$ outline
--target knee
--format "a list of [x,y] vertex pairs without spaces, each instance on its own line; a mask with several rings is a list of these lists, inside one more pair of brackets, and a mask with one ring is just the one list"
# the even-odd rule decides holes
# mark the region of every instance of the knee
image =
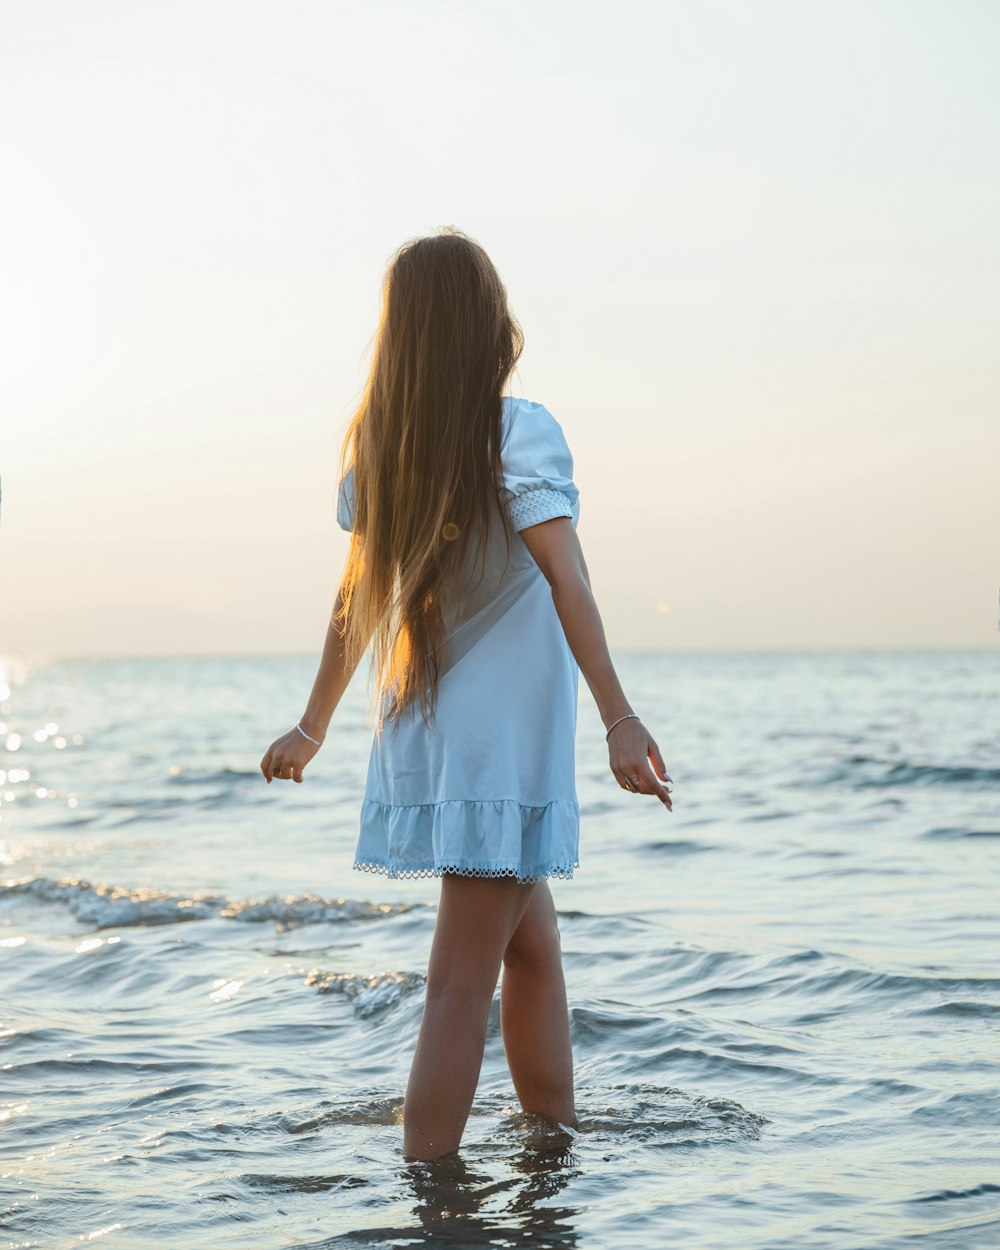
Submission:
[[534,926],[526,933],[516,932],[509,942],[504,952],[503,961],[505,967],[521,967],[533,970],[542,971],[561,962],[561,942],[557,924],[553,921],[549,924]]

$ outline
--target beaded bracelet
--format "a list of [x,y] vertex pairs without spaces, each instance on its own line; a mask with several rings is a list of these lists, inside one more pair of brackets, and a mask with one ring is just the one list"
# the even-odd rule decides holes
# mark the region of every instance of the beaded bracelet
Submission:
[[611,731],[617,724],[626,719],[634,717],[638,719],[638,714],[634,713],[629,713],[617,719],[608,729],[606,735],[606,740],[608,740]]
[[302,736],[311,742],[318,746],[322,746],[322,740],[318,741],[305,733],[300,724],[296,723],[295,727]]

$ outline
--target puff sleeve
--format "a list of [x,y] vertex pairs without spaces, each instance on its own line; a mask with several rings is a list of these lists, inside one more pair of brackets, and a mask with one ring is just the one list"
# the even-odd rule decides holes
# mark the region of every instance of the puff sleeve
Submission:
[[575,528],[579,515],[579,491],[573,480],[573,458],[561,426],[548,410],[541,405],[517,400],[510,414],[510,421],[501,455],[504,485],[507,493],[507,509],[515,532],[562,515],[571,518]]
[[355,502],[353,465],[348,468],[338,485],[337,504],[337,521],[341,528],[349,532],[352,530],[353,525]]

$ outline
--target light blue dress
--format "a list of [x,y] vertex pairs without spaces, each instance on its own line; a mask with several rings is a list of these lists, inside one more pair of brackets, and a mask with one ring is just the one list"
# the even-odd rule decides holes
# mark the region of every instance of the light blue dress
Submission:
[[[444,615],[447,637],[435,721],[429,731],[414,703],[397,720],[389,719],[372,744],[354,868],[395,877],[440,876],[444,871],[475,876],[510,876],[527,883],[551,876],[570,878],[579,863],[579,808],[575,783],[575,741],[579,671],[553,603],[550,586],[519,535],[527,527],[561,515],[579,523],[579,492],[573,481],[573,459],[560,425],[544,406],[521,399],[504,398],[501,458],[507,510],[514,530],[508,567],[500,517],[495,507],[485,570],[471,556]],[[349,468],[338,488],[338,524],[350,531],[354,509],[353,476]]]

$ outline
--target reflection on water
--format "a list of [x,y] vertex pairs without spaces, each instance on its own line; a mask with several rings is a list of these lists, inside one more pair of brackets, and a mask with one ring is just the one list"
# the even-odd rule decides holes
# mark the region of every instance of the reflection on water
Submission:
[[508,1122],[508,1132],[502,1135],[508,1150],[504,1168],[514,1174],[498,1181],[486,1166],[470,1164],[460,1153],[427,1162],[410,1162],[397,1171],[413,1198],[412,1212],[422,1235],[413,1241],[413,1226],[398,1230],[394,1236],[411,1238],[409,1244],[433,1246],[450,1245],[562,1248],[579,1245],[575,1206],[554,1204],[553,1200],[581,1170],[572,1152],[573,1134],[563,1127],[547,1127],[541,1118],[520,1113]]

